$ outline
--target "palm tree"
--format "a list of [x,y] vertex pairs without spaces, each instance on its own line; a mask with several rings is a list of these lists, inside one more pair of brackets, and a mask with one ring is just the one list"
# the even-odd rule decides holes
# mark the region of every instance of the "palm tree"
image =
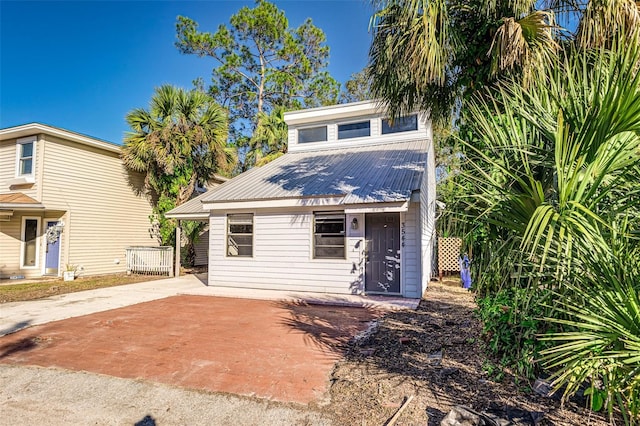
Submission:
[[470,207],[478,219],[506,232],[518,240],[519,246],[542,266],[549,255],[563,261],[562,268],[569,267],[574,245],[607,247],[612,225],[631,213],[635,218],[640,197],[640,101],[640,48],[638,42],[640,35],[614,42],[612,47],[583,51],[572,49],[542,78],[535,81],[529,90],[514,81],[503,84],[484,101],[471,103],[470,115],[473,138],[465,141],[469,170],[464,176],[472,189],[473,201]]
[[228,127],[226,112],[208,94],[195,90],[189,91],[169,85],[165,85],[156,89],[150,103],[149,109],[137,108],[127,114],[126,119],[131,129],[126,135],[122,152],[122,160],[128,168],[146,174],[145,183],[147,189],[153,191],[159,196],[167,196],[173,199],[176,206],[190,199],[197,183],[202,184],[208,183],[215,173],[226,168],[230,159],[226,145]]
[[[533,0],[500,1],[495,0],[372,0],[377,11],[372,19],[373,40],[370,49],[368,71],[372,80],[372,94],[383,102],[392,115],[399,116],[419,109],[431,111],[433,119],[448,125],[455,112],[460,110],[462,101],[469,98],[500,75],[520,76],[524,84],[530,82],[536,72],[549,67],[559,51],[558,37],[561,29],[556,26],[556,15],[579,16],[578,36],[585,46],[603,45],[623,25],[628,29],[640,26],[638,6],[634,0],[592,0],[584,4],[572,0],[564,1],[550,0],[541,3]],[[563,36],[572,36],[565,31]]]
[[284,120],[285,107],[277,106],[268,114],[261,112],[258,113],[258,124],[250,140],[250,149],[247,154],[245,164],[259,166],[263,165],[271,161],[287,152],[287,141],[288,135],[287,130],[287,126]]
[[[593,407],[606,406],[611,414],[616,406],[631,413],[635,423],[640,422],[640,328],[638,298],[640,241],[637,237],[640,223],[640,33],[613,39],[607,46],[585,50],[575,46],[565,52],[556,64],[533,81],[527,90],[516,80],[503,82],[491,93],[469,104],[469,133],[463,141],[467,161],[459,178],[468,190],[466,211],[469,222],[484,227],[485,239],[475,245],[474,260],[477,295],[488,300],[515,288],[508,325],[496,331],[507,336],[527,331],[532,342],[531,327],[539,337],[555,327],[556,332],[541,339],[556,346],[541,353],[539,344],[531,343],[537,352],[527,364],[547,353],[547,367],[558,370],[553,377],[558,388],[567,385],[565,397],[571,396],[586,379],[592,382],[591,397]],[[512,355],[522,351],[520,346],[501,347]],[[528,319],[546,317],[546,321],[536,323]],[[498,345],[505,341],[499,336],[494,338]],[[542,315],[533,308],[543,306]]]

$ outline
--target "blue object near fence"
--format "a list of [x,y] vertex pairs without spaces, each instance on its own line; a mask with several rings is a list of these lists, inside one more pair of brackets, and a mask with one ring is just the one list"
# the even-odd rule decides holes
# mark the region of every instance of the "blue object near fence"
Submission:
[[463,288],[470,289],[472,284],[472,281],[470,273],[470,258],[466,254],[459,258],[460,272],[461,279]]

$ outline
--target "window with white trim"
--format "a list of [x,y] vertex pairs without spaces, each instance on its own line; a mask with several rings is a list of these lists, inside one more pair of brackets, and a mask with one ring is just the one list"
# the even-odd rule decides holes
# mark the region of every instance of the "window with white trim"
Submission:
[[316,259],[326,258],[345,259],[345,227],[346,219],[344,214],[328,213],[314,213],[314,250],[313,257]]
[[35,168],[35,137],[30,137],[28,138],[18,139],[17,144],[17,154],[16,177],[33,176]]
[[22,242],[21,247],[21,268],[37,268],[38,264],[38,237],[40,230],[40,217],[22,217],[22,223],[21,238]]
[[306,143],[327,141],[327,126],[322,126],[320,127],[306,128],[298,130],[298,143]]
[[227,256],[232,257],[253,257],[253,214],[229,214],[227,217]]
[[366,121],[353,123],[343,124],[338,124],[338,139],[345,139],[361,137],[366,137],[370,136],[370,121]]

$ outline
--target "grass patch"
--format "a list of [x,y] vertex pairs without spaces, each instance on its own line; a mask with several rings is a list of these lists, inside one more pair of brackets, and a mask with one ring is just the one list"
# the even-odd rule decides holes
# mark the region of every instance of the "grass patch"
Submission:
[[160,279],[163,277],[150,275],[141,275],[112,274],[99,276],[77,278],[73,281],[63,281],[62,279],[18,284],[12,284],[0,285],[0,303],[24,301],[34,300],[47,297],[54,295],[63,294],[100,288],[116,286]]

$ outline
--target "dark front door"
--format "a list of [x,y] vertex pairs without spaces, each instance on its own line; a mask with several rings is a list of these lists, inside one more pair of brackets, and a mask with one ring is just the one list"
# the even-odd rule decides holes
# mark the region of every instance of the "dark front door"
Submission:
[[365,214],[365,233],[367,248],[365,275],[365,288],[367,292],[388,293],[400,294],[400,220],[399,213],[376,214]]

